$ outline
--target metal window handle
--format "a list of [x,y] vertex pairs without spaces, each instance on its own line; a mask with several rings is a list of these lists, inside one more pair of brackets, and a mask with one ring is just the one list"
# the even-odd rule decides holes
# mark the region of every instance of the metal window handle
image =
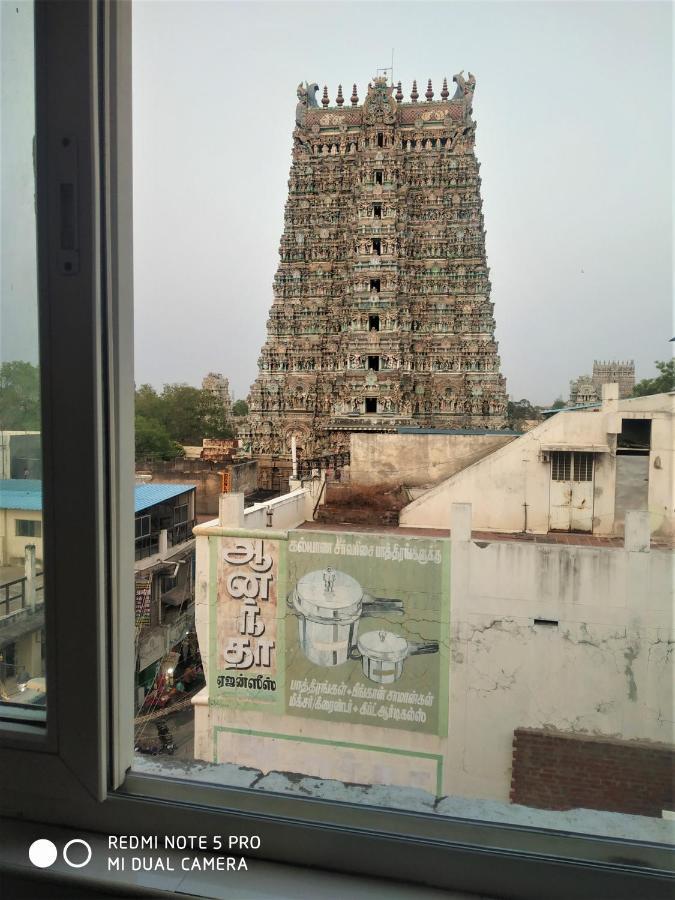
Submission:
[[63,136],[59,142],[58,165],[58,202],[59,218],[58,267],[61,274],[68,276],[78,274],[80,269],[79,242],[78,193],[77,187],[78,173],[76,140],[70,136]]

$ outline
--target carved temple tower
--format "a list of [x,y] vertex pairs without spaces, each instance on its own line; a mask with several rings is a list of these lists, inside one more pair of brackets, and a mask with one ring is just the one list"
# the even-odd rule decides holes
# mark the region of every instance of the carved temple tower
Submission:
[[478,163],[475,156],[472,108],[475,78],[455,75],[456,91],[451,98],[446,79],[437,100],[430,81],[422,99],[414,81],[410,101],[404,103],[400,81],[395,91],[382,76],[374,79],[361,106],[355,86],[347,104],[339,87],[335,106],[331,106],[326,87],[319,107],[315,96],[318,85],[300,85],[285,224],[266,340],[259,361],[259,373],[249,396],[250,414],[241,434],[252,453],[287,457],[293,434],[305,458],[348,449],[350,431],[395,431],[402,426],[430,428],[503,428],[506,408],[505,382],[500,373],[485,246]]

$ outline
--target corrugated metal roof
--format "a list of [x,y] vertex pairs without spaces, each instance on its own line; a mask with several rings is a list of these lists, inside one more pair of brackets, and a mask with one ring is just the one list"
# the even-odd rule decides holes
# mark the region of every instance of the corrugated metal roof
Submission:
[[170,499],[188,491],[195,490],[195,484],[184,484],[156,483],[151,482],[135,485],[135,512],[139,512],[152,506]]
[[[34,510],[39,512],[42,508],[42,484],[41,480],[19,479],[0,480],[0,509]],[[139,512],[152,506],[195,489],[195,484],[147,483],[135,485],[135,512]]]
[[7,509],[41,511],[42,507],[42,481],[33,479],[13,479],[9,480],[0,480],[0,509]]

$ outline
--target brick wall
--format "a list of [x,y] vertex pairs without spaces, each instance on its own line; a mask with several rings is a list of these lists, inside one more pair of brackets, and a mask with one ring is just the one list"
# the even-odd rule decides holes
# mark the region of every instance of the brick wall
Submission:
[[571,734],[553,731],[521,728],[514,731],[510,802],[543,809],[562,810],[581,807],[661,818],[662,809],[675,809],[675,748],[664,744]]

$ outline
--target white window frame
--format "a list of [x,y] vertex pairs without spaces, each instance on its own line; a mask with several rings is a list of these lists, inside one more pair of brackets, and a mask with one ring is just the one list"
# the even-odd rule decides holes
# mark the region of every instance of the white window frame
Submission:
[[[0,724],[0,815],[108,833],[260,834],[263,846],[254,856],[285,863],[489,894],[539,898],[624,898],[669,896],[667,847],[398,811],[158,778],[131,772],[133,738],[134,619],[133,588],[133,338],[131,216],[131,6],[106,0],[38,0],[36,8],[38,237],[44,474],[44,561],[48,699],[46,723],[5,714]],[[80,275],[65,278],[58,268],[59,142],[65,134],[78,143]]]

